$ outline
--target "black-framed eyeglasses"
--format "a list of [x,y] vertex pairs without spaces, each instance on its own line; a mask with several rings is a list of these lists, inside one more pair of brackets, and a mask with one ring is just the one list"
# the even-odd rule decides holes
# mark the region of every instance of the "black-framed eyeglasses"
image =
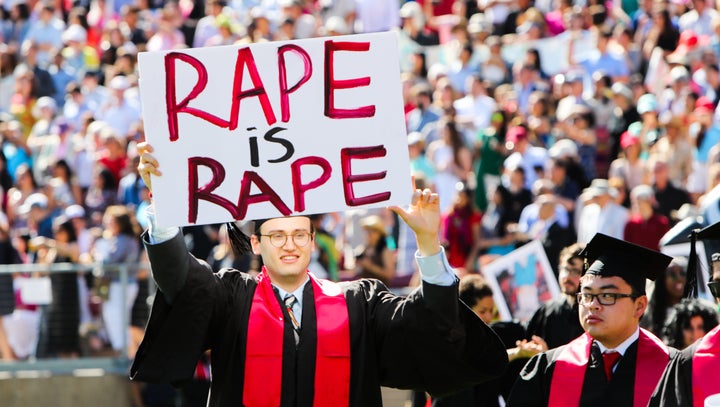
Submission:
[[707,285],[714,298],[720,298],[720,280],[713,280],[715,281],[710,281]]
[[604,305],[614,305],[618,298],[632,298],[633,300],[639,296],[633,294],[611,293],[599,293],[595,294],[591,293],[578,293],[577,296],[578,302],[583,305],[588,305],[592,303],[594,299],[597,299],[599,304]]
[[286,244],[288,236],[291,236],[293,241],[296,246],[300,247],[304,247],[310,242],[312,235],[309,231],[296,231],[289,235],[284,233],[279,232],[268,234],[260,234],[260,236],[269,237],[270,242],[273,246],[278,248],[282,247]]

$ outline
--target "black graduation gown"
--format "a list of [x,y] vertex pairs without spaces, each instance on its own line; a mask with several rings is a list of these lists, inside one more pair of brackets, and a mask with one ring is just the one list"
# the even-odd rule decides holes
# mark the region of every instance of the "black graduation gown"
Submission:
[[[500,407],[499,397],[507,399],[513,384],[528,359],[516,359],[509,363],[508,368],[501,377],[479,384],[473,387],[445,397],[433,399],[432,407]],[[504,342],[506,349],[512,348],[516,346],[516,341],[523,339],[524,335],[524,328],[520,323],[505,321],[499,321],[491,324],[490,326]]]
[[[601,353],[597,345],[593,343],[589,362],[586,371],[581,394],[580,405],[584,407],[596,406],[601,407],[633,407],[633,399],[636,361],[637,351],[637,340],[627,350],[625,354],[619,361],[611,380],[608,382],[605,376]],[[565,346],[561,346],[535,356],[527,363],[514,385],[507,404],[508,407],[527,406],[548,406],[549,396],[555,361]]]
[[656,407],[680,407],[693,406],[692,385],[692,364],[694,353],[700,341],[697,341],[683,350],[676,353],[675,357],[672,357],[663,374],[663,375],[650,400],[649,406]]
[[[458,300],[457,285],[446,287],[426,283],[406,297],[397,297],[378,281],[366,279],[341,284],[347,303],[350,326],[351,360],[350,407],[382,406],[380,386],[423,390],[435,395],[442,395],[499,376],[507,366],[507,356],[503,344],[494,332]],[[168,382],[179,385],[191,378],[199,355],[207,349],[211,349],[212,379],[209,406],[242,406],[244,375],[253,373],[244,371],[248,319],[256,282],[250,275],[233,270],[226,270],[214,274],[206,263],[198,260],[188,254],[182,239],[179,235],[167,242],[146,246],[154,274],[183,267],[188,269],[186,281],[170,306],[162,294],[156,295],[146,333],[130,371],[132,379],[150,382]],[[297,351],[291,344],[293,340],[285,340],[281,406],[312,406],[315,356],[315,310],[313,301],[303,301],[303,327]],[[285,335],[291,338],[292,332],[286,323]],[[304,298],[313,298],[306,290]]]
[[533,335],[537,335],[545,340],[549,349],[555,348],[566,344],[583,334],[584,331],[580,322],[577,305],[572,305],[563,297],[552,300],[541,306],[527,323],[526,334],[526,339],[530,339]]

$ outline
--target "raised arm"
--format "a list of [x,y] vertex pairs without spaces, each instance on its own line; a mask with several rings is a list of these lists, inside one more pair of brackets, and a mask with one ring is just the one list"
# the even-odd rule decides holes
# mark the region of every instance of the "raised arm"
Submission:
[[416,257],[424,284],[404,298],[396,296],[367,279],[362,284],[366,287],[350,293],[350,301],[361,292],[367,307],[367,314],[371,315],[378,348],[380,380],[382,385],[399,388],[421,388],[436,396],[447,394],[500,375],[507,366],[508,360],[505,347],[495,333],[466,306],[459,301],[457,279],[448,263],[439,241],[440,215],[438,195],[427,190],[415,190],[409,208],[391,207],[415,233],[418,246]]
[[[167,301],[171,303],[186,281],[189,265],[189,255],[183,241],[179,237],[179,228],[175,227],[169,228],[157,228],[154,215],[151,208],[151,213],[149,213],[150,225],[147,232],[143,234],[143,242],[146,248],[151,265],[153,278]],[[137,146],[141,161],[138,165],[138,172],[149,189],[152,200],[152,193],[151,176],[161,176],[163,172],[159,171],[159,161],[152,155],[153,147],[144,141]],[[170,252],[173,256],[167,256]]]

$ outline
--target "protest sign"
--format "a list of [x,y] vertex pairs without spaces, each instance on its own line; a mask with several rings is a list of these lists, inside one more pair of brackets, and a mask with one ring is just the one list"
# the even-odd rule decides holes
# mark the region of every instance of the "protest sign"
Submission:
[[145,53],[139,55],[140,87],[146,138],[153,146],[163,175],[152,179],[156,218],[159,225],[177,225],[202,224],[288,215],[332,212],[355,208],[408,204],[412,193],[400,77],[397,38],[396,33],[376,33],[349,36]]
[[493,297],[501,320],[505,321],[518,320],[522,322],[528,321],[540,306],[553,298],[557,298],[560,294],[559,286],[542,245],[539,240],[534,240],[507,254],[494,260],[482,268],[482,272],[493,292]]

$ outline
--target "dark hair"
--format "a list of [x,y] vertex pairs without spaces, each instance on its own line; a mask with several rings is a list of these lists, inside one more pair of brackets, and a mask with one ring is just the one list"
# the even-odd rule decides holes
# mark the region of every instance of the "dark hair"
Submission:
[[680,349],[685,348],[683,330],[690,327],[690,322],[693,317],[699,316],[702,318],[705,331],[708,332],[718,325],[718,315],[713,304],[697,298],[685,298],[673,308],[674,315],[671,321],[665,326],[664,333],[664,342],[670,346]]
[[524,168],[520,166],[516,166],[512,171],[513,173],[517,173],[521,175],[525,180],[526,178],[526,173]]
[[480,274],[471,274],[461,278],[459,285],[459,297],[467,306],[472,308],[482,299],[489,296],[494,296],[491,288]]
[[38,184],[36,179],[32,170],[27,164],[23,163],[18,166],[15,171],[15,179],[14,181],[17,185],[18,179],[18,175],[22,172],[23,172],[27,173],[30,177],[33,188],[37,189],[38,188]]
[[62,168],[64,171],[67,178],[67,181],[70,182],[73,178],[74,174],[72,169],[69,165],[65,159],[59,159],[54,163],[55,167]]
[[77,242],[77,234],[72,222],[70,219],[63,215],[56,217],[53,221],[53,225],[56,233],[60,231],[66,232],[69,242]]
[[463,137],[459,130],[458,130],[456,122],[452,119],[446,116],[440,123],[449,131],[450,138],[450,142],[453,152],[453,156],[455,164],[461,165],[460,160],[460,156],[459,154],[462,148],[465,147],[465,142]]
[[569,261],[573,259],[579,259],[584,261],[584,259],[581,255],[582,250],[584,249],[584,245],[579,243],[575,243],[562,249],[558,257],[559,264]]
[[98,174],[103,183],[102,190],[112,190],[116,189],[116,181],[112,173],[108,168],[102,167]]
[[18,64],[18,59],[16,54],[12,52],[4,52],[2,55],[2,60],[0,60],[2,66],[0,68],[0,74],[3,78],[13,74],[14,71]]
[[[604,6],[600,5],[593,5],[588,8],[588,10],[591,16],[593,26],[599,26],[605,23],[607,16],[607,10]],[[600,38],[604,38],[607,39],[612,37],[612,33],[608,28],[604,28],[600,30]]]
[[535,63],[534,64],[535,68],[538,72],[542,70],[541,56],[539,50],[536,48],[530,48],[525,52],[534,55],[535,59]]
[[561,158],[557,157],[551,159],[554,167],[562,169],[566,171],[567,171],[570,166],[570,161],[566,158]]
[[0,148],[0,161],[4,164],[2,169],[0,169],[0,185],[6,193],[13,186],[13,182],[12,177],[9,172],[7,165],[7,158],[3,151]]
[[589,109],[588,110],[583,112],[577,113],[577,117],[583,120],[587,123],[588,128],[590,129],[594,128],[596,124],[595,115],[593,111]]
[[687,272],[687,261],[677,261],[674,259],[667,267],[661,278],[658,278],[655,283],[654,289],[648,301],[648,307],[643,318],[644,322],[642,325],[658,336],[661,337],[665,328],[665,324],[667,317],[669,302],[669,295],[665,281],[667,277],[667,270],[673,267],[683,267]]
[[413,54],[415,55],[420,59],[421,63],[420,72],[416,73],[419,77],[426,78],[428,73],[427,62],[427,58],[425,52],[421,51],[418,51]]
[[21,20],[29,20],[30,16],[31,16],[31,12],[28,4],[24,2],[19,2],[15,4],[18,14],[18,18]]
[[465,43],[463,46],[462,50],[469,53],[470,56],[472,56],[474,51],[473,45],[470,43]]
[[660,16],[664,23],[663,31],[666,32],[673,30],[672,20],[671,17],[669,9],[663,5],[663,6],[659,8],[654,12]]
[[82,26],[86,30],[90,31],[90,28],[87,17],[87,11],[84,7],[76,6],[71,9],[68,14],[68,18],[73,17],[77,18],[80,26]]
[[122,205],[111,205],[105,210],[105,214],[111,216],[117,222],[119,229],[119,234],[123,235],[136,236],[139,234],[139,228],[131,214],[130,210],[126,207]]

